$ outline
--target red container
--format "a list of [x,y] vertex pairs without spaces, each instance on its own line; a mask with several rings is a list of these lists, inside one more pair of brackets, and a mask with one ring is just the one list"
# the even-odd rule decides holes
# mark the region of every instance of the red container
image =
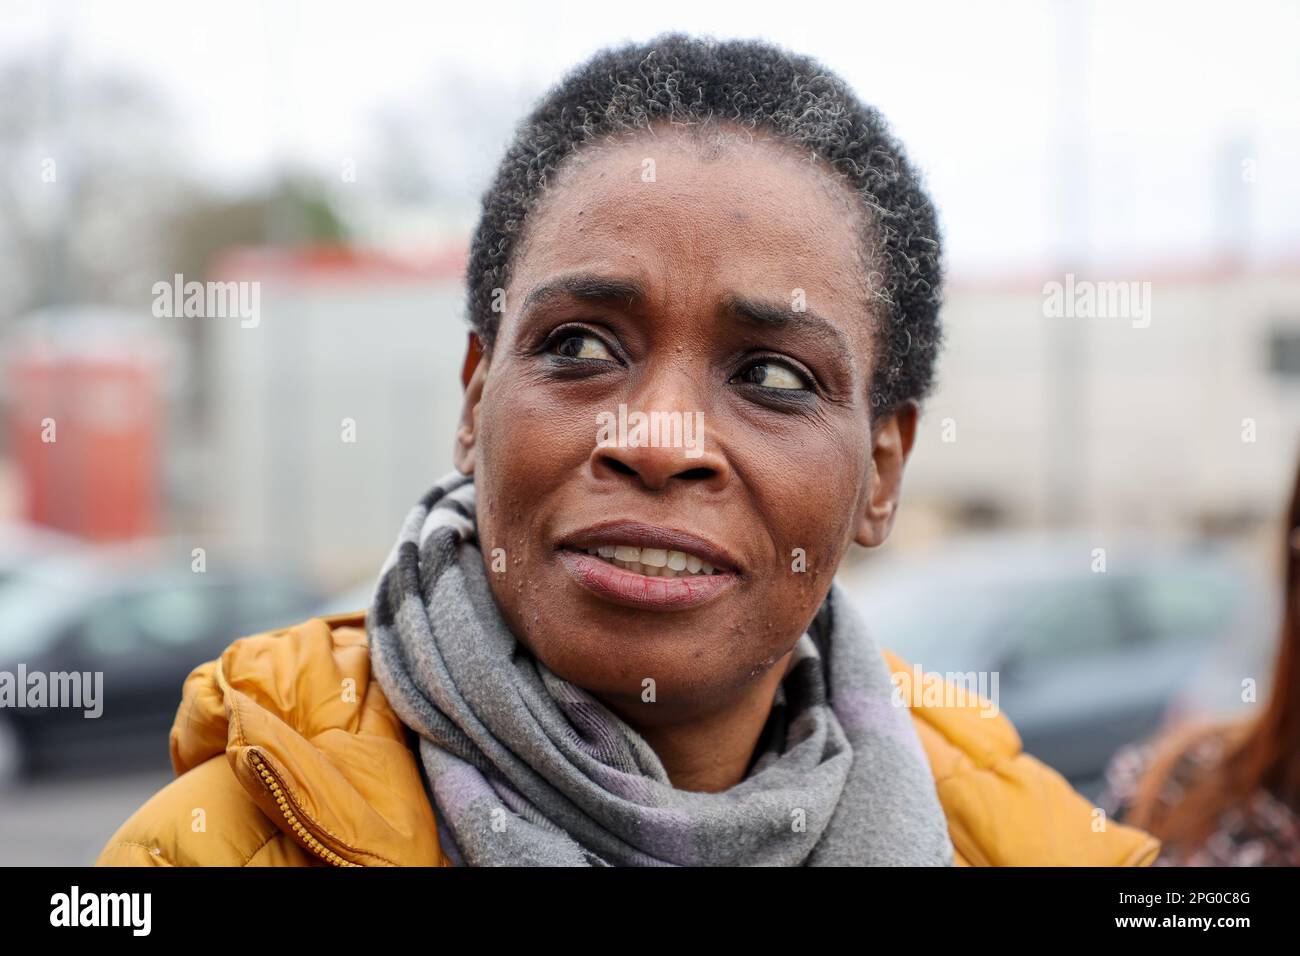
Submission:
[[160,503],[160,432],[164,418],[158,364],[116,349],[101,355],[52,349],[48,345],[18,346],[8,353],[6,380],[8,445],[14,455],[25,496],[25,516],[31,522],[95,540],[120,540],[151,535],[158,528]]

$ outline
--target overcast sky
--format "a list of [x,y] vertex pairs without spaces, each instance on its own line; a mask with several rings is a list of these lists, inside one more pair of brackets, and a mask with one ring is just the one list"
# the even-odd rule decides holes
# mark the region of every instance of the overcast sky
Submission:
[[[1244,224],[1249,252],[1259,259],[1300,255],[1300,5],[1286,2],[1169,3],[944,2],[653,2],[447,3],[141,2],[85,3],[0,0],[0,58],[34,53],[62,34],[79,70],[115,69],[144,77],[178,105],[195,162],[212,180],[239,184],[289,160],[332,173],[343,159],[361,157],[357,175],[365,175],[376,113],[437,88],[474,99],[474,78],[494,88],[539,93],[563,71],[602,45],[676,29],[726,36],[761,36],[822,59],[886,114],[927,176],[942,213],[956,273],[1012,272],[1048,261],[1072,240],[1084,242],[1095,262],[1203,260]],[[483,155],[479,184],[497,156]],[[503,132],[517,116],[494,118]]]

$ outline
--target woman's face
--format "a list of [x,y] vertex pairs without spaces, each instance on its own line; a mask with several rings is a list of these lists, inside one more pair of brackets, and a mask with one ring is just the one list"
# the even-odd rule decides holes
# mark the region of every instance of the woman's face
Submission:
[[[629,719],[673,721],[725,707],[761,681],[771,682],[817,611],[849,542],[877,545],[888,532],[916,417],[911,405],[872,428],[868,399],[873,345],[854,196],[801,155],[762,139],[730,145],[714,156],[673,133],[579,153],[529,219],[527,239],[517,253],[495,346],[469,379],[457,453],[458,466],[476,477],[480,542],[494,595],[515,635],[554,672],[598,696]],[[651,413],[680,413],[680,423],[660,417],[656,443]],[[637,412],[646,415],[646,430],[636,431]]]

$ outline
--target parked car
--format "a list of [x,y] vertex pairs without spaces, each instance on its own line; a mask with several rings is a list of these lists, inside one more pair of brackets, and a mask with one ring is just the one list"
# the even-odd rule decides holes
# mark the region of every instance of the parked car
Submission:
[[189,554],[149,548],[95,548],[51,557],[12,572],[0,587],[0,672],[19,673],[102,672],[102,716],[87,719],[80,708],[0,707],[0,781],[66,769],[167,767],[167,734],[178,706],[183,680],[195,666],[218,655],[235,637],[292,623],[309,613],[321,599],[317,591],[290,577],[258,572],[192,571]]
[[1242,681],[1266,679],[1275,599],[1257,574],[1223,554],[1108,540],[1101,571],[1096,541],[1036,536],[990,536],[944,548],[942,555],[904,562],[864,575],[868,583],[854,594],[877,641],[926,671],[998,674],[998,705],[1015,724],[1028,751],[1059,770],[1086,795],[1097,791],[1108,759],[1121,744],[1152,734],[1172,712],[1222,715],[1242,706]]

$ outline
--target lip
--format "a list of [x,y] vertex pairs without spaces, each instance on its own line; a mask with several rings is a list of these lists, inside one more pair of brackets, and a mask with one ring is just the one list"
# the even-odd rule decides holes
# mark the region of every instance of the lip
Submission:
[[643,548],[654,548],[679,551],[695,555],[725,574],[738,575],[742,569],[738,561],[726,551],[710,541],[689,532],[658,527],[637,521],[619,520],[602,523],[565,536],[558,546],[581,551],[602,545],[625,544]]
[[[578,584],[596,596],[618,605],[651,611],[676,611],[692,609],[712,601],[736,585],[741,577],[736,559],[712,543],[688,532],[660,528],[633,521],[617,521],[605,523],[567,536],[559,545],[560,560]],[[708,562],[720,573],[676,578],[650,577],[621,568],[587,552],[588,548],[621,543],[636,546],[688,552]]]
[[588,553],[570,550],[560,550],[560,559],[579,585],[597,596],[614,604],[645,610],[662,611],[688,610],[710,602],[735,585],[740,578],[733,572],[677,578],[650,577],[626,570]]

